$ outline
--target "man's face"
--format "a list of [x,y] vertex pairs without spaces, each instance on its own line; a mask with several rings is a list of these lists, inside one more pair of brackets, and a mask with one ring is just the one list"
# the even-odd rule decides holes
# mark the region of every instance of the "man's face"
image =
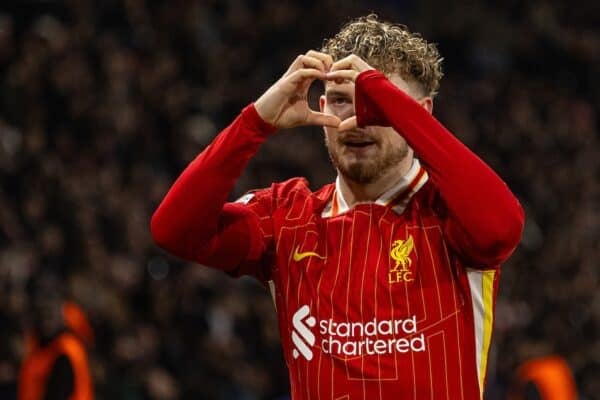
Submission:
[[[400,163],[410,153],[410,149],[403,137],[390,127],[370,126],[344,132],[338,132],[336,128],[324,127],[326,145],[332,161],[334,165],[343,176],[357,183],[368,184],[376,181]],[[320,108],[324,113],[333,114],[344,120],[355,114],[354,103],[354,83],[350,82],[339,83],[331,82],[325,82],[325,93],[320,100]],[[415,88],[410,85],[397,74],[392,74],[390,79],[394,84],[414,98]]]

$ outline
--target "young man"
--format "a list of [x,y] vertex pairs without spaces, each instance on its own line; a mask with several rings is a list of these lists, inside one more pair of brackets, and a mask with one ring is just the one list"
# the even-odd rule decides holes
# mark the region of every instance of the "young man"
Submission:
[[[524,215],[518,202],[500,178],[431,116],[433,99],[442,75],[438,49],[404,27],[380,21],[373,15],[350,22],[318,52],[312,51],[298,57],[279,81],[247,108],[191,163],[174,184],[153,217],[152,232],[157,244],[178,256],[217,268],[236,276],[249,273],[270,286],[277,309],[280,333],[290,375],[292,399],[476,399],[482,397],[500,264],[512,253],[521,237]],[[225,202],[235,182],[262,142],[277,130],[302,125],[323,125],[327,147],[338,174],[336,182],[312,193],[304,179],[298,177],[246,195],[233,204]],[[320,98],[320,113],[307,107],[307,89],[316,78],[325,81],[325,95]]]

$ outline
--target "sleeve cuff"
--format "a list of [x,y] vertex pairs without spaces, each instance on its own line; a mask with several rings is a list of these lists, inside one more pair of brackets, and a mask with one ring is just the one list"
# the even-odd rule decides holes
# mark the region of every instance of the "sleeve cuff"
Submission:
[[388,125],[382,117],[376,113],[375,107],[369,104],[367,92],[364,87],[369,85],[370,81],[377,80],[387,80],[387,77],[381,72],[377,70],[368,70],[359,74],[355,83],[355,107],[358,127],[363,127],[371,125],[387,126]]
[[243,120],[248,126],[252,128],[257,132],[266,134],[270,134],[274,133],[277,129],[276,127],[266,122],[261,118],[256,109],[253,103],[251,103],[243,109],[241,115]]
[[357,85],[366,80],[373,79],[382,78],[387,79],[385,75],[381,72],[375,69],[371,69],[371,70],[364,71],[360,73],[356,79],[356,83]]

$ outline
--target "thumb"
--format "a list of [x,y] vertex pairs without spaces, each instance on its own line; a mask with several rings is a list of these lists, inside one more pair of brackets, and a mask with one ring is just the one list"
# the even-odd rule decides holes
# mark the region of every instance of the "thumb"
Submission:
[[307,125],[313,125],[334,127],[338,127],[342,121],[336,116],[319,112],[311,110],[308,116],[307,121]]
[[339,124],[338,128],[338,132],[340,132],[350,130],[357,128],[357,120],[356,116],[352,116],[352,117],[346,119]]

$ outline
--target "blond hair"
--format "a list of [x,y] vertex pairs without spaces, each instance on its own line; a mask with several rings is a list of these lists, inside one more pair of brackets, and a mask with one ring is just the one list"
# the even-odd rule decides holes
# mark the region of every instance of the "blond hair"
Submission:
[[443,74],[442,69],[442,59],[435,44],[426,42],[418,33],[411,33],[406,26],[379,20],[376,14],[370,14],[349,22],[332,38],[325,40],[321,51],[331,55],[335,62],[353,53],[362,58],[373,67],[388,75],[397,72],[405,81],[417,83],[424,95],[433,97],[438,91]]

